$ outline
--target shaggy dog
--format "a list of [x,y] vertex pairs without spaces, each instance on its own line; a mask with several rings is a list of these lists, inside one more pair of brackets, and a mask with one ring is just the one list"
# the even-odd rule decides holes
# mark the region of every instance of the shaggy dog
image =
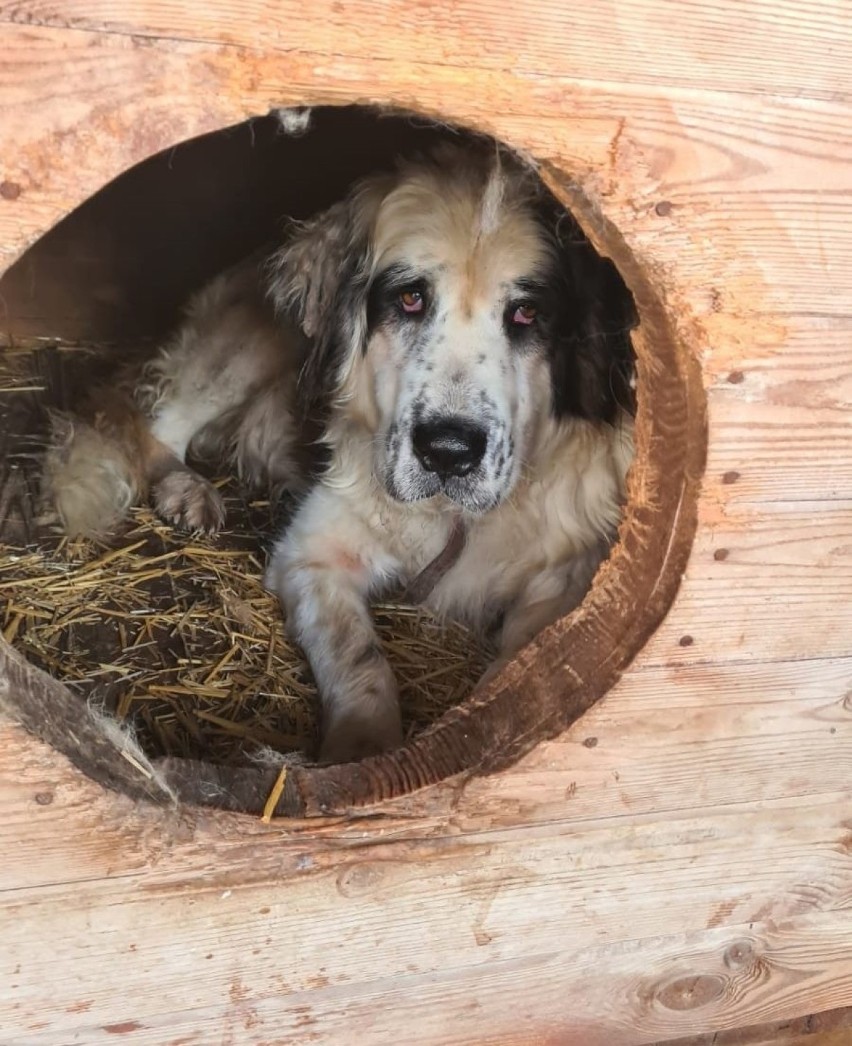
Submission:
[[[216,530],[224,511],[217,491],[185,463],[188,452],[229,462],[243,478],[301,489],[300,505],[272,551],[266,582],[282,601],[290,631],[308,656],[322,699],[322,761],[348,761],[390,748],[402,741],[397,687],[370,620],[369,599],[399,588],[434,611],[491,632],[505,661],[546,624],[578,605],[617,532],[632,452],[632,300],[611,263],[597,256],[577,226],[531,172],[506,155],[447,149],[360,182],[347,197],[305,224],[292,226],[284,245],[263,261],[251,260],[220,276],[196,296],[176,337],[124,385],[101,394],[88,416],[63,425],[45,463],[48,489],[68,531],[104,531],[145,493],[164,517],[189,529]],[[318,443],[324,451],[321,469],[303,467],[303,449]]]

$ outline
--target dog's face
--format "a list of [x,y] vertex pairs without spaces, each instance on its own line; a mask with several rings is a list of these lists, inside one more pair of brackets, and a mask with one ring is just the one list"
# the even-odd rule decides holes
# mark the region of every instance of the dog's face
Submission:
[[[398,176],[365,183],[333,217],[312,224],[280,254],[273,293],[286,303],[294,303],[306,331],[316,339],[316,352],[305,373],[308,385],[333,386],[334,408],[370,431],[375,476],[391,497],[406,503],[440,497],[470,513],[482,514],[506,499],[549,428],[571,415],[612,421],[629,351],[617,351],[631,323],[624,313],[605,317],[618,275],[594,253],[568,217],[537,191],[530,175],[466,162],[459,153],[456,162],[405,168]],[[325,251],[334,275],[314,271]],[[559,236],[559,221],[570,222],[568,243]],[[583,290],[591,288],[592,301],[583,301]]]
[[374,233],[374,270],[367,296],[367,349],[361,365],[368,371],[377,409],[376,473],[390,494],[405,502],[442,495],[471,513],[486,512],[510,494],[539,424],[550,414],[549,372],[540,318],[542,292],[550,264],[550,253],[537,224],[526,210],[496,198],[500,181],[446,197],[442,194],[440,177],[410,177],[381,202]]

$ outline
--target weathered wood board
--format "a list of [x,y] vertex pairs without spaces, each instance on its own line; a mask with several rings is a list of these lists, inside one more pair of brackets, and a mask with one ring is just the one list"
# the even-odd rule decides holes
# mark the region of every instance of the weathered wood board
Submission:
[[445,783],[350,821],[261,824],[247,817],[188,810],[172,814],[105,792],[11,722],[0,722],[0,1041],[15,1046],[80,1042],[183,1043],[356,1042],[627,1044],[683,1040],[755,1026],[747,1042],[845,1043],[852,1032],[840,1021],[786,1027],[794,1017],[852,1006],[852,30],[842,2],[621,0],[576,7],[536,0],[523,9],[468,0],[404,6],[397,3],[169,2],[0,0],[0,269],[119,171],[178,141],[284,105],[365,101],[402,104],[487,130],[578,177],[651,275],[703,366],[709,402],[709,450],[695,545],[674,609],[619,684],[570,731],[497,776]]

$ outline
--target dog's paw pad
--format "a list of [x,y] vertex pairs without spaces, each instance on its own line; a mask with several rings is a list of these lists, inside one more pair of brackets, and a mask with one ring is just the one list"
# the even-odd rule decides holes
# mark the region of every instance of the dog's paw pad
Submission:
[[201,476],[189,470],[176,470],[169,473],[153,487],[153,500],[156,511],[163,519],[182,529],[212,533],[221,529],[225,518],[225,510],[223,500],[216,488]]

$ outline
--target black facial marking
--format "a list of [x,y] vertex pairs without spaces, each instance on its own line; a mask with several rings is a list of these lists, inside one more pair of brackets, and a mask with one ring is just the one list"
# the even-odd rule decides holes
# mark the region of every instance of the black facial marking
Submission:
[[412,403],[410,414],[411,416],[412,424],[416,424],[425,417],[426,409],[426,403],[422,392]]
[[512,449],[511,442],[507,437],[507,428],[506,423],[495,418],[492,422],[490,444],[492,448],[492,461],[495,479],[500,481],[512,461]]
[[542,191],[537,215],[543,232],[552,247],[553,264],[543,283],[530,285],[530,299],[539,311],[534,324],[523,329],[538,332],[533,336],[545,345],[551,365],[553,413],[558,417],[575,416],[612,423],[620,408],[632,412],[635,408],[635,398],[630,383],[634,361],[630,332],[639,322],[632,296],[612,262],[598,255],[576,222],[552,196]]

